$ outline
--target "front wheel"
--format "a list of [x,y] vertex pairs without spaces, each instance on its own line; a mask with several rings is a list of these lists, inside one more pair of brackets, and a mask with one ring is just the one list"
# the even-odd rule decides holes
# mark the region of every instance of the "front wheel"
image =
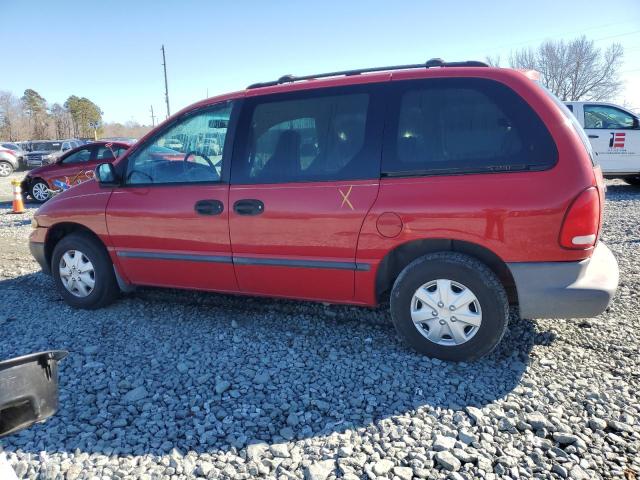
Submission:
[[635,175],[637,176],[629,176],[624,178],[624,181],[630,185],[636,186],[640,186],[640,175]]
[[11,163],[4,161],[0,161],[0,177],[6,177],[13,173],[14,169]]
[[37,178],[32,184],[29,190],[29,193],[33,200],[40,203],[45,202],[50,197],[50,193],[48,185],[43,181]]
[[51,269],[56,287],[63,299],[72,307],[86,309],[95,309],[103,307],[111,303],[117,298],[119,291],[111,260],[103,246],[96,240],[85,234],[74,233],[62,238],[53,250]]
[[397,278],[392,289],[390,305],[393,322],[401,338],[410,346],[420,353],[440,359],[454,361],[473,361],[489,353],[498,345],[506,330],[509,312],[507,295],[500,281],[492,270],[473,257],[453,252],[437,252],[420,257],[407,266]]

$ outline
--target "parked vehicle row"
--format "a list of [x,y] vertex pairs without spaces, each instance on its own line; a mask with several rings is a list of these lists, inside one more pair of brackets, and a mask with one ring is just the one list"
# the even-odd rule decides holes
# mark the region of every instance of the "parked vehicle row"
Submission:
[[585,133],[562,103],[519,71],[488,67],[480,62],[445,63],[438,59],[424,64],[283,78],[196,103],[168,119],[114,161],[101,163],[96,170],[97,181],[87,181],[55,196],[36,212],[29,248],[45,272],[51,273],[60,295],[75,308],[100,308],[115,300],[119,292],[143,285],[282,297],[369,306],[388,301],[398,334],[417,351],[446,360],[473,360],[495,349],[506,329],[509,305],[517,305],[522,316],[553,318],[595,316],[606,308],[617,288],[618,270],[615,258],[599,239],[604,198],[603,177]]
[[12,172],[21,168],[32,168],[43,165],[53,163],[65,152],[73,148],[90,143],[89,141],[73,139],[67,140],[51,140],[20,142],[0,142],[0,177],[10,175]]

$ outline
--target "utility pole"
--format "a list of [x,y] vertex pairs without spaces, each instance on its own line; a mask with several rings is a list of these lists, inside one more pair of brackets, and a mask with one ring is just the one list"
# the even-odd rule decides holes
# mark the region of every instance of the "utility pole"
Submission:
[[167,113],[167,117],[171,116],[170,115],[169,97],[168,93],[167,72],[166,66],[165,49],[163,44],[161,50],[162,50],[163,64],[164,72],[165,90],[165,94]]
[[150,106],[150,107],[152,123],[152,127],[155,127],[155,118],[154,114],[153,105]]

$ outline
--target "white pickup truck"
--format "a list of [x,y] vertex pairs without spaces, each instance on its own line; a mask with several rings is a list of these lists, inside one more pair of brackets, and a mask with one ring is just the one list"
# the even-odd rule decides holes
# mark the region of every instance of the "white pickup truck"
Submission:
[[596,156],[596,160],[601,166],[604,176],[608,178],[622,178],[628,183],[634,185],[640,185],[640,123],[637,115],[627,109],[613,104],[600,102],[565,102],[566,106],[571,110],[586,132]]

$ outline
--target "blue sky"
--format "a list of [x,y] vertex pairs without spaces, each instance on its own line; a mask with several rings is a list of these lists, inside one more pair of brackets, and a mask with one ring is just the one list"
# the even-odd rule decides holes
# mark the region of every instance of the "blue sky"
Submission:
[[320,2],[282,1],[177,1],[115,0],[99,2],[56,0],[36,1],[0,0],[0,13],[4,23],[0,33],[0,57],[3,64],[0,88],[21,96],[26,87],[35,89],[50,102],[63,102],[71,94],[88,97],[102,108],[105,120],[150,123],[150,104],[161,118],[165,118],[164,91],[160,46],[166,45],[171,112],[210,95],[241,89],[253,82],[274,79],[286,73],[305,74],[361,67],[423,62],[435,56],[449,60],[484,59],[486,55],[500,55],[504,66],[512,49],[537,45],[544,39],[573,38],[583,33],[603,47],[616,40],[625,46],[625,62],[622,69],[627,88],[618,101],[640,110],[640,0],[619,0],[614,4],[591,0],[473,1],[469,0],[447,1],[357,2],[326,0]]

